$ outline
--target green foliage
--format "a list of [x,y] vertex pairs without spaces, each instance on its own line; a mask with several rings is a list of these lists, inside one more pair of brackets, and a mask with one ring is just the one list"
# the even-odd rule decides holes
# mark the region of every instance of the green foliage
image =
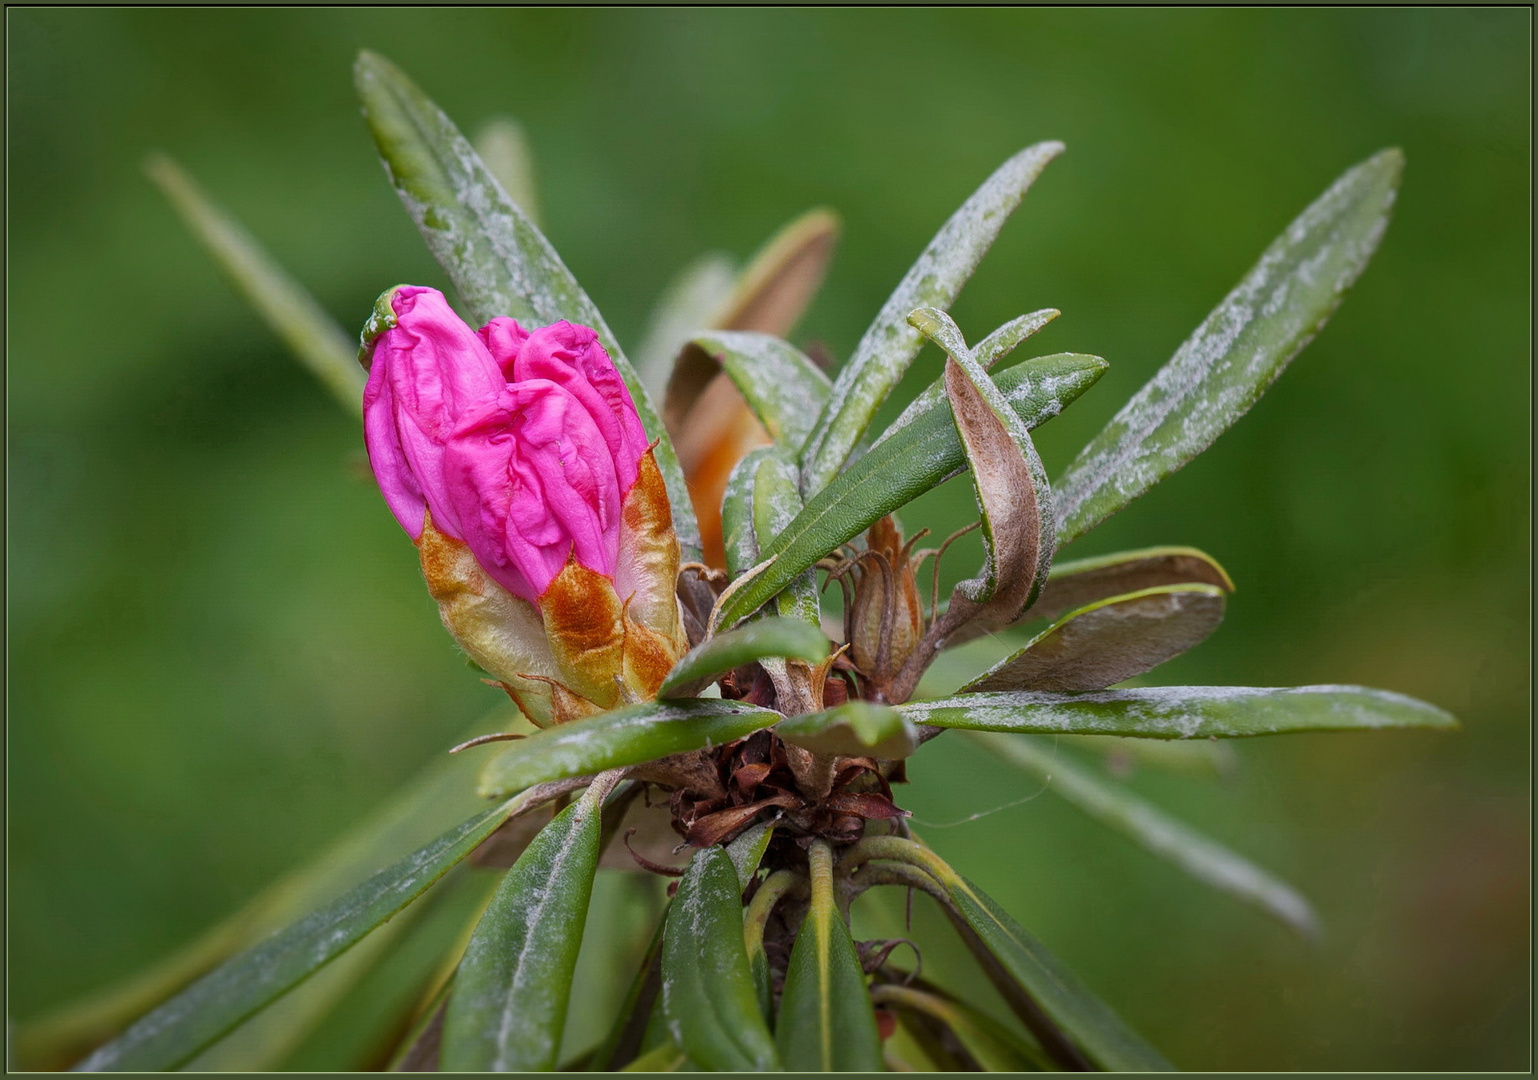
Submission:
[[[1182,739],[1457,725],[1445,711],[1396,693],[1351,686],[1110,688],[1183,653],[1216,629],[1232,584],[1216,561],[1190,548],[1147,549],[1051,567],[1054,553],[1186,463],[1246,411],[1326,319],[1378,245],[1397,186],[1403,155],[1387,150],[1345,174],[1268,249],[1258,266],[1070,467],[1054,494],[1029,432],[1071,405],[1107,368],[1099,357],[1061,352],[990,374],[996,361],[1057,315],[1051,309],[1013,319],[971,348],[947,311],[1029,186],[1063,145],[1043,142],[1008,159],[938,232],[831,382],[808,356],[775,336],[732,329],[694,335],[674,372],[665,412],[674,423],[723,369],[775,442],[738,463],[721,509],[729,572],[699,640],[650,700],[519,737],[481,770],[479,794],[502,801],[328,904],[229,960],[153,1010],[82,1063],[85,1069],[161,1069],[186,1065],[248,1019],[295,1033],[312,1001],[364,1011],[376,972],[394,1014],[415,990],[430,990],[393,1059],[449,1069],[878,1070],[885,1061],[874,1007],[898,1010],[944,1064],[1152,1071],[1170,1064],[994,901],[911,836],[889,787],[923,741],[945,731]],[[666,429],[597,309],[526,213],[443,112],[387,60],[364,52],[354,74],[385,170],[430,248],[476,318],[571,319],[594,327],[625,379],[658,452],[686,560],[700,556],[694,512]],[[813,573],[859,565],[878,553],[858,535],[960,471],[970,473],[982,526],[983,568],[925,615],[891,699],[823,702],[833,686],[853,694],[858,660],[829,654]],[[606,1039],[562,1064],[565,1023],[598,865],[645,783],[670,788],[675,825],[693,841],[699,820],[738,813],[725,841],[695,849]],[[1126,791],[1046,756],[1031,743],[983,735],[1005,760],[1055,782],[1069,803],[1217,888],[1312,933],[1315,916],[1302,895]],[[855,942],[848,908],[868,888],[915,888],[932,896],[1027,1034],[887,966],[892,943]],[[335,389],[352,386],[314,303],[168,164],[155,166],[158,181],[303,360]],[[418,928],[409,917],[380,929],[473,851],[490,861],[517,855],[462,947],[435,938],[417,954],[391,947]],[[940,650],[1035,616],[1061,617],[1041,634],[945,700],[907,701],[920,673]],[[945,374],[860,452],[882,405],[926,339],[946,352]],[[738,299],[821,278],[767,257],[766,272],[746,274]],[[750,692],[775,707],[698,696],[741,668],[760,673]],[[335,992],[310,978],[365,937],[370,944]],[[501,171],[532,192],[526,148],[503,129]],[[582,788],[579,800],[524,836],[514,820]],[[910,563],[882,558],[882,575],[912,574]],[[377,1034],[368,1027],[348,1052],[359,1053]],[[704,312],[709,305],[678,300],[677,312]]]

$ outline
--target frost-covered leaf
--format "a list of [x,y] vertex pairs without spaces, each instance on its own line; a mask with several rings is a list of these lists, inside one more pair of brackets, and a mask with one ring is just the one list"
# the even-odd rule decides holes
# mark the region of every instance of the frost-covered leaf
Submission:
[[910,756],[918,746],[917,734],[911,723],[893,708],[866,701],[853,700],[823,712],[799,715],[782,721],[774,731],[787,742],[821,754],[895,759]]
[[[735,578],[760,563],[760,547],[786,529],[803,507],[799,489],[797,469],[773,447],[748,452],[734,469],[728,481],[722,509],[724,545],[728,572]],[[776,596],[774,608],[780,615],[820,626],[820,604],[814,572],[807,570]]]
[[1161,586],[1107,599],[1077,610],[1045,630],[1024,647],[961,689],[961,693],[1015,690],[1038,690],[1062,693],[1099,690],[1145,673],[1203,641],[1220,623],[1224,610],[1224,590],[1210,585]]
[[780,1068],[774,1043],[760,1011],[746,957],[740,882],[730,856],[718,846],[696,850],[680,882],[668,914],[662,953],[662,993],[664,1016],[673,1041],[702,1069],[725,1071],[766,1071]]
[[811,900],[791,953],[775,1027],[775,1041],[786,1070],[807,1072],[882,1071],[881,1045],[864,976],[850,932],[835,902],[831,852],[826,842],[818,840],[809,849]]
[[746,331],[715,331],[694,337],[680,354],[669,381],[663,417],[671,430],[682,430],[692,408],[712,381],[723,369],[776,444],[794,457],[828,396],[830,380],[815,363],[789,343],[768,334]]
[[118,1038],[95,1052],[77,1068],[86,1071],[154,1071],[175,1068],[319,969],[410,903],[496,830],[530,796],[525,793],[480,814],[374,876],[339,899],[234,958],[190,986],[187,990],[140,1019]]
[[[1020,316],[1003,325],[990,334],[973,349],[973,356],[984,370],[988,370],[1010,353],[1021,341],[1037,332],[1061,313],[1054,309],[1044,309],[1039,311]],[[882,434],[883,439],[904,426],[914,418],[945,399],[943,379],[932,384],[914,398],[899,416]]]
[[948,310],[1026,191],[1048,162],[1065,149],[1060,142],[1043,142],[1023,150],[1000,166],[942,227],[887,300],[834,381],[832,393],[801,455],[803,492],[809,498],[822,489],[840,470],[879,408],[922,347],[922,338],[906,321],[909,312],[924,305]]
[[659,697],[689,697],[711,680],[745,664],[771,657],[799,659],[815,664],[827,658],[829,642],[821,629],[800,620],[775,617],[758,620],[707,639],[680,659],[659,689]]
[[758,870],[769,842],[772,838],[774,827],[773,822],[764,822],[750,827],[725,847],[736,869],[741,886],[745,890]]
[[1372,256],[1388,222],[1403,167],[1403,153],[1390,148],[1347,171],[1273,242],[1254,268],[1193,333],[1175,354],[1080,453],[1057,484],[1058,542],[1061,546],[1090,530],[1196,456],[1245,413],[1324,324]]
[[242,226],[215,204],[173,160],[157,153],[146,160],[144,169],[239,291],[293,353],[348,411],[360,417],[365,374],[356,361],[357,345],[306,289],[285,272]]
[[479,791],[483,796],[498,797],[549,780],[579,777],[633,765],[708,746],[719,746],[779,721],[780,713],[739,702],[716,699],[685,699],[671,702],[651,702],[601,713],[537,732],[514,743],[486,766],[480,777]]
[[618,776],[611,775],[596,782],[543,829],[506,874],[471,937],[457,971],[444,1025],[440,1067],[444,1071],[548,1071],[556,1065],[599,852],[602,804]]
[[1027,691],[965,694],[936,701],[910,703],[897,708],[913,722],[953,728],[1040,734],[1103,734],[1165,739],[1254,736],[1309,731],[1359,731],[1398,728],[1452,729],[1458,726],[1456,719],[1439,708],[1394,692],[1354,686],[1323,685],[1288,688],[1213,687],[1159,687],[1067,694]]
[[624,380],[649,438],[657,442],[656,459],[668,489],[674,525],[686,562],[701,558],[698,529],[675,451],[645,389],[598,310],[545,237],[509,197],[447,115],[389,61],[365,49],[355,62],[354,77],[366,118],[389,177],[431,251],[449,277],[474,319],[481,322],[507,315],[540,326],[566,320],[593,328]]
[[1028,738],[988,732],[970,732],[970,736],[984,745],[989,753],[1041,779],[1051,791],[1096,820],[1125,835],[1150,852],[1175,864],[1190,876],[1262,910],[1309,939],[1318,936],[1318,920],[1309,902],[1290,886],[1227,847],[1175,819],[1121,785],[1103,779]]
[[[724,601],[718,614],[719,625],[729,626],[747,616],[820,559],[869,527],[872,523],[960,472],[965,467],[965,454],[948,406],[943,400],[893,434],[883,438],[808,502],[802,511],[761,553],[774,562]],[[1084,392],[1106,369],[1102,359],[1080,354],[1056,354],[1023,362],[999,374],[994,381],[1027,429],[1043,424]]]
[[542,224],[532,152],[522,126],[510,116],[496,116],[482,123],[476,130],[472,140],[473,147],[487,169],[508,196],[536,228]]

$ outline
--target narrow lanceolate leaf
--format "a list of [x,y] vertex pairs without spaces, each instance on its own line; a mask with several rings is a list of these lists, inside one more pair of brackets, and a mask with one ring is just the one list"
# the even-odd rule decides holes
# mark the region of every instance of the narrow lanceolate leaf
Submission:
[[618,776],[612,774],[589,787],[582,797],[545,827],[507,873],[472,935],[458,969],[445,1020],[440,1066],[445,1071],[547,1071],[555,1068],[599,853],[602,803]]
[[[1054,309],[1044,309],[1039,311],[1020,316],[1003,325],[990,334],[973,349],[973,356],[984,370],[988,370],[1010,353],[1019,343],[1042,328],[1061,313]],[[932,384],[914,398],[899,416],[883,433],[884,438],[907,424],[914,418],[945,399],[944,382],[940,380]]]
[[771,438],[788,453],[796,456],[829,393],[829,380],[817,365],[791,344],[768,334],[744,331],[718,331],[695,336],[678,358],[670,378],[663,416],[671,429],[680,430],[693,406],[717,374],[724,370]]
[[[22,1069],[63,1068],[225,960],[339,896],[381,867],[416,849],[484,807],[473,791],[476,764],[465,757],[439,755],[343,836],[263,890],[244,907],[153,967],[42,1017],[23,1021],[16,1030],[16,1061]],[[474,734],[509,722],[508,709],[502,708],[476,722]]]
[[1390,148],[1349,170],[1275,240],[1252,270],[1194,332],[1169,361],[1081,452],[1058,483],[1058,543],[1063,545],[1093,528],[1200,453],[1246,412],[1323,325],[1373,255],[1387,223],[1403,167],[1403,153]]
[[900,711],[913,722],[960,729],[1046,734],[1103,734],[1165,739],[1254,736],[1311,731],[1359,731],[1398,728],[1453,729],[1459,725],[1453,716],[1434,706],[1393,692],[1354,686],[1319,685],[1290,688],[1207,687],[1160,687],[1067,694],[1028,691],[967,694],[945,699],[899,706]]
[[905,322],[910,311],[924,305],[948,310],[1026,191],[1048,162],[1064,149],[1060,142],[1042,142],[1022,151],[1004,163],[948,220],[892,293],[837,376],[830,398],[804,448],[802,487],[808,498],[823,488],[841,468],[879,408],[922,347],[922,337]]
[[244,297],[307,368],[353,414],[360,415],[365,375],[356,362],[356,346],[349,335],[298,282],[286,273],[239,224],[209,198],[175,162],[163,155],[153,155],[145,162],[145,170]]
[[1167,859],[1195,879],[1220,890],[1271,915],[1310,939],[1318,936],[1318,920],[1309,902],[1296,890],[1232,850],[1171,817],[1122,786],[1103,779],[1033,741],[1005,734],[970,733],[992,753],[1047,783],[1048,789],[1101,823],[1125,835],[1155,855]]
[[943,385],[972,475],[982,524],[985,564],[980,577],[959,583],[944,620],[950,630],[965,623],[979,623],[991,629],[1007,625],[1024,612],[1044,584],[1050,567],[1054,535],[1054,513],[1045,471],[1024,424],[974,357],[949,315],[932,308],[920,308],[910,315],[909,322],[948,353]]
[[727,572],[734,578],[756,565],[760,560],[755,515],[755,491],[760,462],[776,453],[774,447],[760,447],[745,454],[734,466],[728,478],[722,501],[722,535]]
[[532,153],[522,126],[511,117],[499,116],[484,122],[475,132],[472,146],[486,167],[512,201],[535,226],[539,227],[541,218]]
[[479,791],[485,797],[498,797],[548,780],[578,777],[633,765],[684,752],[727,743],[780,720],[780,713],[737,702],[714,699],[653,702],[610,711],[539,731],[514,743],[486,767],[480,778]]
[[393,185],[428,245],[475,319],[481,322],[506,315],[542,326],[564,319],[593,328],[626,383],[649,438],[657,442],[656,459],[668,489],[674,525],[686,562],[700,559],[698,530],[674,449],[642,383],[595,306],[539,230],[511,200],[452,121],[399,70],[379,55],[363,50],[354,67],[355,82],[374,140]]
[[787,742],[820,754],[895,759],[910,756],[918,746],[916,729],[895,709],[874,703],[855,700],[822,712],[796,716],[782,721],[774,731]]
[[827,658],[829,642],[820,629],[798,620],[782,618],[766,618],[707,639],[679,660],[660,688],[659,697],[684,697],[701,688],[712,679],[742,665],[771,657],[800,659],[815,664]]
[[1080,983],[1072,973],[1018,925],[1008,913],[959,874],[950,871],[939,876],[960,918],[976,933],[991,954],[1028,993],[1053,1022],[1070,1035],[1094,1063],[1106,1071],[1163,1071],[1172,1068],[1161,1055],[1137,1035],[1114,1011]]
[[786,1070],[811,1072],[883,1070],[881,1045],[864,976],[850,933],[835,903],[831,852],[826,842],[818,840],[809,849],[811,902],[792,950],[776,1025],[776,1043]]
[[410,903],[473,850],[531,798],[531,792],[478,815],[376,875],[347,894],[222,965],[170,1001],[143,1017],[120,1037],[97,1051],[77,1068],[86,1071],[157,1071],[175,1068],[336,957]]
[[1074,612],[1047,629],[1022,648],[961,689],[960,693],[991,691],[1032,690],[1066,693],[1099,690],[1142,674],[1197,645],[1218,627],[1224,613],[1224,590],[1210,585],[1160,586],[1104,600]]
[[668,912],[662,955],[662,991],[664,1015],[673,1040],[700,1068],[722,1071],[760,1071],[779,1069],[774,1043],[759,1009],[746,957],[740,884],[735,867],[724,849],[713,847],[695,851]]
[[[965,454],[947,403],[941,401],[898,431],[882,439],[817,494],[761,554],[773,563],[725,600],[717,617],[719,625],[729,626],[748,615],[828,553],[865,530],[875,521],[928,491],[965,468]],[[1106,369],[1103,359],[1079,354],[1058,354],[1025,361],[1001,373],[995,380],[1011,408],[1029,430],[1045,422],[1082,394]]]
[[[753,515],[756,546],[760,551],[788,528],[804,507],[799,488],[799,470],[777,451],[767,455],[758,463],[753,491]],[[781,617],[798,619],[818,628],[821,624],[821,607],[814,570],[806,570],[785,587],[775,599],[774,608]]]
[[757,872],[773,833],[774,824],[766,822],[751,827],[725,847],[736,869],[741,887],[745,890]]

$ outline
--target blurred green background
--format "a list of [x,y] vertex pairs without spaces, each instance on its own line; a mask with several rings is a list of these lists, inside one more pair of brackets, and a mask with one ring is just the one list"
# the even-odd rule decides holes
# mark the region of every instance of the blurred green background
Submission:
[[[1043,305],[1065,312],[1035,343],[1104,355],[1111,372],[1038,440],[1055,471],[1158,366],[1292,217],[1350,165],[1391,144],[1409,159],[1395,218],[1372,265],[1331,324],[1244,422],[1197,462],[1070,550],[1077,556],[1156,543],[1194,543],[1220,558],[1239,584],[1222,631],[1157,681],[1265,685],[1362,682],[1424,697],[1462,717],[1462,733],[1300,737],[1246,742],[1227,781],[1137,772],[1133,786],[1297,884],[1318,904],[1327,937],[1315,948],[1085,821],[1048,794],[956,828],[921,830],[1182,1067],[1213,1069],[1525,1069],[1529,1028],[1529,17],[1527,10],[929,11],[57,10],[9,8],[8,611],[9,1009],[21,1021],[160,958],[348,826],[495,702],[442,633],[407,543],[363,471],[360,432],[241,303],[138,170],[147,151],[171,152],[352,330],[390,284],[444,282],[381,174],[351,90],[350,61],[366,45],[396,60],[467,130],[497,112],[517,115],[533,143],[548,234],[626,343],[639,340],[652,302],[673,274],[708,248],[746,257],[783,221],[818,203],[838,209],[847,227],[826,286],[795,337],[823,341],[841,358],[939,224],[1001,160],[1030,141],[1066,141],[953,311],[969,337]],[[926,750],[902,799],[923,823],[945,823],[1028,796],[1037,786],[959,739]],[[904,514],[943,533],[968,519],[969,490],[952,482]],[[930,349],[900,394],[939,371]]]

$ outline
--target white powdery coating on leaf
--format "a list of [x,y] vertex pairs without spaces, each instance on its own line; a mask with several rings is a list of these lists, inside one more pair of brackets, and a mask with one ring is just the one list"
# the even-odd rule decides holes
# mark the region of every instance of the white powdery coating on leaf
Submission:
[[[692,720],[703,722],[747,715],[762,716],[766,723],[779,715],[770,710],[715,701],[673,706],[653,705],[602,714],[539,732],[516,744],[492,763],[482,785],[482,795],[494,795],[530,784],[568,778],[639,763],[625,752],[633,740],[642,734],[672,731]],[[669,749],[659,756],[679,751]]]
[[1058,142],[1046,142],[1026,148],[1001,165],[945,223],[885,303],[833,383],[832,393],[804,450],[803,491],[809,495],[822,487],[840,467],[875,413],[923,345],[923,336],[906,322],[909,312],[924,305],[947,310],[1043,167],[1065,148]]
[[1379,157],[1348,171],[1288,227],[1241,282],[1179,348],[1174,356],[1120,411],[1074,461],[1059,484],[1059,544],[1075,538],[1140,495],[1202,451],[1247,410],[1320,329],[1365,266],[1383,234],[1396,189],[1392,180],[1386,185]]
[[1216,687],[1162,687],[1066,694],[1029,691],[968,694],[937,701],[899,707],[913,722],[972,729],[1040,733],[1108,734],[1160,738],[1240,737],[1309,730],[1365,730],[1402,727],[1453,727],[1456,723],[1449,714],[1418,700],[1392,692],[1355,686],[1320,685],[1289,688]]

